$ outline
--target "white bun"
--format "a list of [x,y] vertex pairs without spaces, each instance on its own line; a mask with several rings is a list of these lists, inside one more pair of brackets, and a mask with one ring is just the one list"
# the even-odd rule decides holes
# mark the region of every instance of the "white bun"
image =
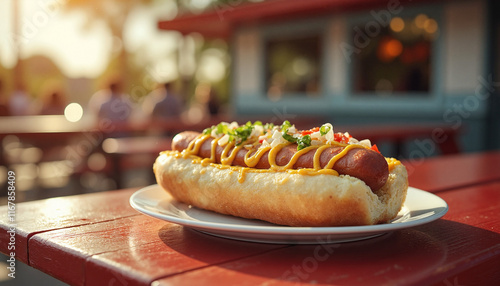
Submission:
[[[264,172],[250,168],[234,167],[226,167],[214,164],[205,164],[181,157],[177,151],[167,151],[160,154],[153,167],[158,184],[177,200],[196,207],[221,213],[251,219],[258,219],[282,225],[297,226],[330,226],[369,225],[386,222],[394,218],[400,210],[405,200],[408,184],[406,168],[401,164],[395,166],[390,173],[387,183],[375,194],[362,180],[345,175],[337,176],[324,174],[318,175],[305,175],[289,172]],[[244,181],[239,181],[243,168]]]

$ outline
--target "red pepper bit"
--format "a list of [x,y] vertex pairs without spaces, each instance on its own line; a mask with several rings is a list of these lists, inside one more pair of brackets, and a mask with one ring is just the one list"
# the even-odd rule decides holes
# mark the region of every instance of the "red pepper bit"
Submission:
[[338,141],[336,142],[347,144],[352,137],[351,135],[347,136],[344,134],[340,132],[334,134],[334,141]]
[[317,132],[321,129],[318,127],[316,127],[308,130],[300,131],[301,136],[304,136],[309,135],[315,132]]
[[376,144],[375,144],[373,145],[372,145],[370,149],[379,153],[380,153],[380,152]]

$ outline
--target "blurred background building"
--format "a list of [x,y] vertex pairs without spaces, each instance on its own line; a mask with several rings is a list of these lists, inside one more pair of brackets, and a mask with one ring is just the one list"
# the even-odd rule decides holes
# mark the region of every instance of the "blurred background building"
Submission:
[[264,1],[260,3],[234,6],[229,3],[216,5],[213,11],[197,15],[190,15],[159,23],[161,29],[179,31],[186,35],[196,31],[208,38],[226,38],[231,56],[231,103],[238,114],[268,114],[278,110],[296,114],[324,115],[328,120],[337,124],[418,123],[447,124],[463,131],[460,141],[462,151],[475,151],[498,146],[499,141],[498,110],[498,4],[493,1],[400,1],[396,0],[346,1]]

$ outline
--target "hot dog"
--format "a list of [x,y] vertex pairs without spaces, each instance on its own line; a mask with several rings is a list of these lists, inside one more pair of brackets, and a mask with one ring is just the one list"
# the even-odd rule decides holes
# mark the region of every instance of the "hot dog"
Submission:
[[298,130],[286,120],[281,126],[275,126],[258,122],[241,125],[234,123],[224,123],[208,128],[201,133],[188,131],[180,133],[173,138],[172,151],[162,152],[153,166],[158,183],[177,200],[201,208],[246,218],[259,219],[279,224],[295,226],[318,226],[363,225],[385,222],[395,217],[401,208],[405,198],[408,185],[406,170],[400,162],[391,158],[385,158],[368,140],[358,141],[347,133],[334,133],[332,124],[327,124],[308,130]]

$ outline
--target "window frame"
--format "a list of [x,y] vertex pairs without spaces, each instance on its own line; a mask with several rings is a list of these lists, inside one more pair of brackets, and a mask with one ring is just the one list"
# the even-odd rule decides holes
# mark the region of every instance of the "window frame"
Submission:
[[[355,73],[354,60],[352,60],[346,65],[347,73],[345,86],[347,95],[345,99],[349,103],[357,107],[363,107],[365,104],[369,108],[374,108],[389,109],[400,108],[415,111],[415,109],[425,109],[428,111],[437,110],[442,97],[442,90],[444,78],[442,74],[443,66],[443,36],[444,32],[443,13],[443,8],[442,4],[433,4],[428,6],[410,6],[412,7],[400,6],[404,9],[399,13],[392,15],[394,17],[414,17],[421,13],[425,14],[434,19],[437,23],[439,28],[439,32],[431,47],[431,56],[430,69],[429,88],[429,92],[394,92],[389,96],[381,96],[373,91],[360,92],[355,90],[354,86],[355,78]],[[350,45],[354,47],[353,40],[354,30],[355,26],[364,29],[367,22],[375,20],[371,14],[364,13],[362,14],[354,14],[349,17],[346,22],[346,42]],[[377,12],[384,9],[375,9],[371,11]]]
[[261,32],[261,48],[262,53],[261,60],[261,71],[262,71],[260,80],[261,84],[259,88],[260,94],[267,100],[273,101],[268,95],[267,63],[269,56],[268,52],[266,48],[270,40],[272,40],[278,37],[285,39],[291,39],[295,38],[317,36],[319,40],[320,53],[317,55],[319,56],[318,69],[319,76],[318,77],[318,93],[313,95],[305,92],[284,92],[279,100],[285,100],[304,99],[313,100],[326,99],[327,87],[325,83],[327,69],[325,66],[325,62],[327,57],[326,53],[328,46],[326,34],[327,34],[326,19],[309,19],[304,21],[299,21],[291,23],[268,24]]

